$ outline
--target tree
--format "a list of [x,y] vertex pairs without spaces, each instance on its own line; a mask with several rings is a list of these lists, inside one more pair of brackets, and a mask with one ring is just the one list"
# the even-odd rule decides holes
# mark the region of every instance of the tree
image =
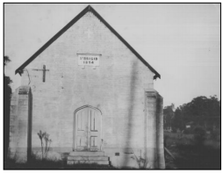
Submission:
[[180,108],[180,107],[176,109],[174,115],[174,116],[172,120],[172,129],[174,132],[178,130],[178,129],[180,130],[184,130],[184,120],[182,112]]
[[169,106],[164,107],[163,111],[164,119],[164,129],[169,130],[171,130],[172,126],[172,120],[174,116],[174,105],[173,103]]
[[[9,145],[9,132],[10,128],[9,130],[10,124],[9,124],[10,122],[10,99],[12,91],[10,85],[11,81],[10,77],[6,76],[4,72],[4,146],[5,156],[7,156],[8,149]],[[4,56],[4,67],[6,66],[9,61],[10,63],[10,60],[8,56]]]
[[172,122],[172,126],[175,128],[184,129],[186,124],[191,123],[195,126],[198,127],[196,126],[202,127],[202,128],[211,130],[217,128],[219,128],[220,116],[220,100],[219,102],[216,96],[210,96],[210,98],[208,98],[204,96],[200,96],[195,98],[190,102],[178,107],[175,111],[175,115]]

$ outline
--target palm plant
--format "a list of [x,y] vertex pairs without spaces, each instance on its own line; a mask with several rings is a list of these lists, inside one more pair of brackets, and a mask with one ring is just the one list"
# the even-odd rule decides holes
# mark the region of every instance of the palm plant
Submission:
[[40,129],[39,133],[36,134],[38,135],[40,139],[41,145],[42,159],[45,158],[47,158],[48,152],[50,148],[50,144],[52,141],[53,140],[49,139],[49,134],[45,133],[47,132],[42,132]]

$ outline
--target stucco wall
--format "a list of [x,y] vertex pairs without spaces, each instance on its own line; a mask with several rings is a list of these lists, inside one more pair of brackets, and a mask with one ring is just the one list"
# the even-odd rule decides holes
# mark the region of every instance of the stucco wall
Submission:
[[[37,133],[41,130],[47,132],[52,140],[51,147],[54,151],[63,152],[71,152],[73,148],[74,111],[81,106],[88,105],[99,109],[102,113],[102,138],[104,142],[104,150],[108,153],[113,164],[117,166],[126,164],[124,162],[130,159],[133,153],[146,157],[149,156],[153,163],[157,156],[154,154],[159,152],[162,158],[163,156],[162,134],[159,135],[159,143],[157,146],[157,124],[160,124],[161,130],[161,118],[156,120],[156,115],[162,115],[156,111],[156,100],[149,100],[146,94],[148,90],[157,94],[153,89],[153,73],[101,22],[90,12],[84,16],[53,43],[33,61],[27,66],[22,75],[22,85],[29,85],[32,90],[32,146],[33,150],[40,147],[40,141]],[[77,53],[101,54],[99,66],[95,68],[88,66],[83,67],[78,65]],[[45,82],[43,82],[43,72],[34,70],[35,69],[42,69],[44,64],[48,70],[46,74]],[[131,165],[132,159],[127,163]],[[161,149],[156,152],[156,147]],[[137,164],[134,159],[133,164]],[[151,163],[151,167],[155,164]]]
[[[101,110],[103,118],[103,129],[104,147],[119,147],[132,146],[143,147],[143,142],[144,130],[143,126],[144,118],[144,90],[153,86],[153,74],[112,32],[91,13],[87,13],[65,33],[59,38],[28,66],[23,74],[23,85],[30,83],[33,91],[33,129],[33,147],[38,147],[40,144],[37,134],[39,130],[48,131],[52,140],[52,147],[61,147],[71,149],[73,144],[73,112],[79,107],[85,105],[91,105]],[[84,68],[78,66],[77,57],[77,53],[88,53],[101,54],[100,61],[100,66],[95,69],[88,66]],[[42,72],[31,70],[36,68],[41,69],[44,63],[49,70],[46,74],[46,82],[42,82]],[[93,33],[88,37],[87,32],[89,29]]]

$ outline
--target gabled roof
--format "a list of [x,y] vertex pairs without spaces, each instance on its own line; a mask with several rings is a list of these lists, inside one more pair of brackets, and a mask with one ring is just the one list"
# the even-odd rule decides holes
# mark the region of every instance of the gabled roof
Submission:
[[147,62],[138,54],[136,50],[135,50],[113,29],[98,13],[89,5],[81,12],[65,26],[56,34],[47,42],[36,52],[26,61],[17,69],[16,68],[15,74],[19,73],[20,75],[23,73],[23,69],[39,55],[49,46],[65,32],[74,24],[83,16],[88,12],[90,11],[91,12],[108,28],[109,28],[111,32],[119,38],[132,52],[133,53],[155,74],[154,76],[154,80],[155,79],[159,77],[160,79],[160,74]]

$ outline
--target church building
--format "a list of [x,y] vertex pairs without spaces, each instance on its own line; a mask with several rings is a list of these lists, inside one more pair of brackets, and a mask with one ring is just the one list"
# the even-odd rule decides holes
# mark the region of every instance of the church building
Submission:
[[10,135],[9,154],[11,158],[16,158],[16,162],[26,162],[32,153],[37,155],[41,152],[41,141],[38,134],[45,131],[49,136],[50,146],[48,144],[47,159],[62,159],[66,158],[67,164],[84,163],[94,163],[107,165],[111,165],[115,167],[128,167],[158,169],[156,168],[165,169],[163,137],[163,118],[162,109],[163,99],[153,87],[153,83],[155,79],[160,78],[160,74],[131,47],[91,6],[88,6],[58,32],[15,71],[16,74],[20,74],[22,79],[21,86],[15,90],[11,97],[10,126]]

